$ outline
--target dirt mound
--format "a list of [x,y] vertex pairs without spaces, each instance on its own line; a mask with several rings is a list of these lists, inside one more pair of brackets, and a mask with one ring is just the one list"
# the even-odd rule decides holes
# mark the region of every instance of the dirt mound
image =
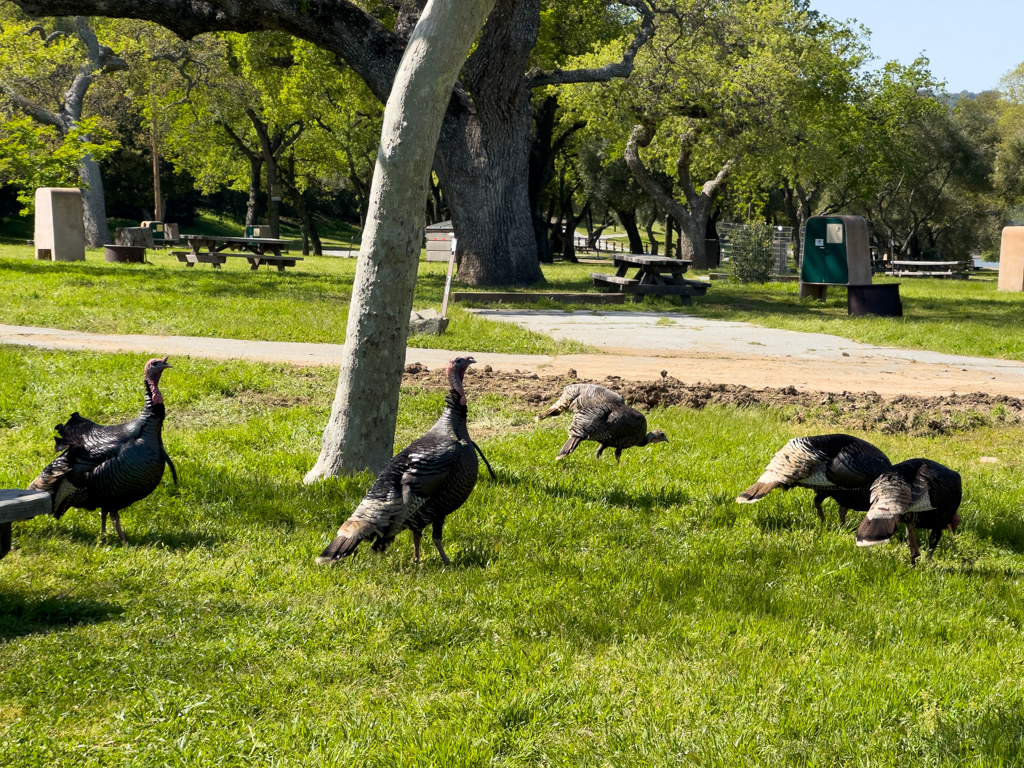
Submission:
[[[740,385],[701,383],[691,385],[667,375],[656,381],[628,381],[612,375],[598,381],[576,378],[572,370],[568,376],[539,376],[535,373],[498,372],[485,365],[482,369],[470,368],[467,373],[472,391],[501,394],[526,408],[535,409],[557,398],[565,384],[580,382],[598,383],[619,393],[631,404],[646,409],[662,406],[680,406],[698,409],[711,405],[755,407],[760,406],[781,410],[799,423],[813,421],[843,427],[925,436],[998,424],[1024,423],[1024,400],[1007,396],[978,393],[929,397],[902,395],[887,399],[875,393],[800,391],[794,387],[755,389]],[[430,389],[448,388],[442,370],[431,371],[420,363],[406,365],[403,385]]]

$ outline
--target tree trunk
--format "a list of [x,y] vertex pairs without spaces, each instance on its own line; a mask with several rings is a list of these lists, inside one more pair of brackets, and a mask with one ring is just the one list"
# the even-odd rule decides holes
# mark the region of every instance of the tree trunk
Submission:
[[83,159],[80,168],[80,178],[83,186],[81,190],[83,199],[85,240],[88,247],[97,248],[110,243],[110,237],[105,210],[105,199],[101,172],[98,163],[88,156]]
[[553,158],[552,143],[554,123],[557,106],[557,98],[549,95],[541,104],[535,116],[535,130],[530,153],[528,191],[537,250],[537,257],[540,263],[550,264],[554,260],[549,237],[550,219],[545,219],[543,205],[543,193],[553,177]]
[[616,214],[627,235],[631,254],[644,254],[644,246],[637,226],[635,210],[619,210]]
[[530,52],[536,42],[540,18],[540,0],[497,0],[473,53],[463,68],[462,88],[453,94],[442,125],[434,167],[443,189],[456,233],[460,280],[475,285],[509,285],[526,286],[542,280],[528,192],[532,117],[531,88],[523,73],[527,71]]
[[666,215],[665,251],[665,255],[669,257],[673,256],[673,237],[675,225],[674,218],[670,215]]
[[307,484],[328,476],[365,470],[379,471],[392,455],[409,320],[417,273],[430,171],[441,123],[459,72],[494,0],[429,0],[410,38],[386,105],[381,139],[373,180],[369,213],[354,281],[344,350],[337,391],[317,463],[304,478]]
[[705,235],[707,220],[707,211],[705,211],[703,217],[699,219],[693,214],[680,222],[680,251],[682,259],[691,261],[693,270],[703,270],[709,268],[705,247]]
[[247,227],[256,225],[258,221],[259,194],[261,186],[263,161],[261,156],[254,155],[249,157],[250,163],[250,172],[249,193],[246,212],[245,224]]
[[657,216],[653,215],[646,221],[645,229],[648,235],[648,239],[650,243],[650,255],[658,255],[659,247],[659,243],[655,236],[653,227],[657,220]]

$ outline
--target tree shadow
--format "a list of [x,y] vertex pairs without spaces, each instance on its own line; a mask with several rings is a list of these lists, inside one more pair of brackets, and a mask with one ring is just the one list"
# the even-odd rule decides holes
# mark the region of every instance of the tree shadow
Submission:
[[69,598],[64,596],[28,597],[23,595],[0,592],[0,644],[26,635],[47,633],[71,628],[79,625],[99,623],[121,615],[125,609],[112,603],[97,600]]

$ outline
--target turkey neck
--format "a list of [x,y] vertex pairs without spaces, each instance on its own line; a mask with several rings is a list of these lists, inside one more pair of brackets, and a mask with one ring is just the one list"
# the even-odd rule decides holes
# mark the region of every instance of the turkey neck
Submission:
[[460,440],[470,441],[467,426],[467,418],[468,408],[459,401],[464,395],[453,387],[445,397],[445,408],[433,429],[440,429],[452,433]]
[[141,417],[144,418],[151,415],[155,417],[158,433],[165,416],[165,407],[162,395],[159,389],[159,373],[154,377],[147,375],[144,379],[144,406]]

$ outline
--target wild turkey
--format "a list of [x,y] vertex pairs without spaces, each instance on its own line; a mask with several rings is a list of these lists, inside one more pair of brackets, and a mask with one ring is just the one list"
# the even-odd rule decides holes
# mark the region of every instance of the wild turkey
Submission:
[[920,555],[915,532],[917,528],[931,529],[928,545],[930,555],[937,546],[945,529],[956,533],[960,520],[958,510],[962,497],[961,477],[958,473],[936,462],[921,457],[896,464],[891,470],[880,475],[871,486],[871,504],[867,515],[858,528],[856,538],[857,546],[871,546],[891,540],[900,522],[905,524],[912,566]]
[[59,519],[70,507],[101,511],[101,533],[106,539],[106,520],[109,515],[122,542],[127,541],[120,523],[119,512],[153,492],[162,480],[165,464],[170,467],[175,484],[177,480],[176,470],[162,443],[162,427],[167,412],[158,384],[163,371],[171,367],[166,357],[150,359],[144,366],[145,397],[143,409],[137,418],[127,423],[103,426],[74,413],[65,424],[56,425],[55,450],[64,451],[31,482],[29,489],[48,492],[53,500],[53,516]]
[[451,389],[445,398],[445,406],[439,419],[428,432],[391,459],[385,466],[360,504],[338,531],[337,535],[317,559],[318,564],[330,564],[352,554],[363,539],[373,539],[372,550],[380,552],[386,550],[401,531],[409,527],[413,533],[415,562],[419,562],[422,531],[429,524],[433,525],[433,539],[444,565],[451,565],[442,544],[442,528],[446,516],[461,506],[474,489],[478,474],[477,447],[468,434],[466,398],[463,382],[465,371],[476,361],[471,357],[455,357],[447,365],[447,376]]
[[646,418],[641,412],[627,405],[620,395],[599,385],[579,383],[566,386],[559,399],[551,408],[535,417],[537,421],[572,410],[574,415],[569,427],[569,437],[555,459],[560,460],[568,456],[584,441],[590,440],[599,443],[594,459],[598,459],[606,448],[615,448],[615,458],[618,463],[623,449],[669,441],[664,433],[658,430],[648,432]]
[[831,434],[792,439],[777,452],[758,481],[738,496],[736,501],[740,503],[756,503],[777,487],[787,490],[793,487],[803,487],[815,490],[814,506],[820,519],[825,519],[822,503],[827,498],[834,498],[839,505],[839,517],[842,525],[846,524],[846,513],[849,508],[865,512],[870,504],[868,490],[872,482],[882,473],[891,468],[891,462],[883,452],[868,442],[849,435]]

